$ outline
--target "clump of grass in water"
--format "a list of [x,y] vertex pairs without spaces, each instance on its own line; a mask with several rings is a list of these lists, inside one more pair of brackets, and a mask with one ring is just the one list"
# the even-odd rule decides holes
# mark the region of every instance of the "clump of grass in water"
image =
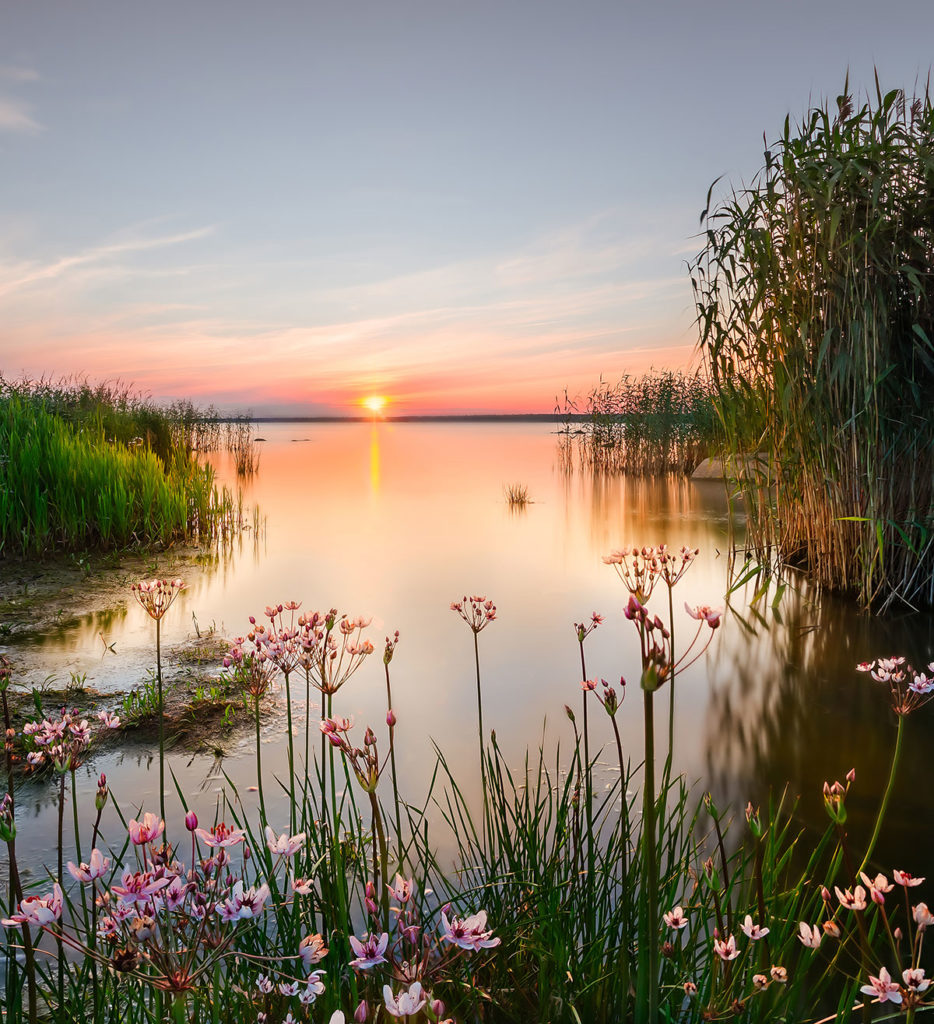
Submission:
[[520,483],[517,483],[504,486],[504,493],[506,502],[511,509],[522,509],[532,503],[528,486]]
[[812,108],[797,124],[787,118],[781,135],[765,154],[765,165],[750,185],[713,204],[711,187],[702,219],[707,243],[691,266],[702,352],[716,387],[716,408],[745,500],[749,539],[763,563],[776,553],[784,561],[803,566],[822,586],[856,595],[863,604],[934,604],[934,273],[934,110],[929,92],[909,100],[900,89],[883,94],[877,79],[875,98],[856,102],[846,83],[836,103]]
[[568,469],[577,463],[591,470],[645,476],[673,473],[690,474],[716,445],[718,431],[709,380],[698,374],[654,370],[639,377],[626,375],[613,385],[601,380],[585,399],[569,397],[567,392],[555,412],[565,420],[560,433],[561,452]]

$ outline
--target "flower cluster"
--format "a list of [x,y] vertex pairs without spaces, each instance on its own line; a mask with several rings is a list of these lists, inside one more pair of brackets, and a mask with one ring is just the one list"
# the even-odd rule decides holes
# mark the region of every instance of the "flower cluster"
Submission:
[[867,663],[861,663],[856,666],[858,671],[869,673],[872,679],[888,685],[893,709],[897,715],[904,716],[921,707],[934,697],[934,662],[930,663],[924,672],[916,672],[903,656],[877,659]]
[[131,588],[136,599],[150,617],[157,621],[161,620],[185,585],[181,579],[176,578],[171,580],[161,579],[155,579],[134,583]]
[[655,546],[632,547],[613,551],[602,559],[605,564],[613,566],[627,590],[642,603],[647,602],[657,582],[661,581],[670,588],[678,583],[699,553],[699,549],[692,549],[682,546],[678,553],[669,550],[666,544]]
[[[40,720],[25,723],[22,730],[22,737],[26,763],[29,769],[38,769],[50,764],[59,772],[74,770],[80,765],[93,739],[92,728],[88,720],[80,717],[77,711],[69,711],[62,708],[58,718],[46,717]],[[106,711],[100,711],[96,717],[103,730],[113,730],[121,727],[120,717]]]
[[[433,1020],[443,1017],[445,1009],[443,1002],[430,996],[430,987],[443,976],[457,956],[497,947],[501,942],[487,927],[487,915],[483,910],[463,918],[455,916],[449,903],[440,909],[441,931],[435,935],[428,932],[423,924],[415,881],[397,874],[392,885],[386,887],[392,904],[393,926],[389,932],[380,930],[380,912],[376,889],[371,881],[367,886],[365,904],[373,923],[373,930],[359,938],[351,936],[350,941],[355,957],[349,965],[365,976],[380,967],[402,989],[398,991],[390,984],[382,985],[383,1006],[390,1017],[410,1017],[428,1006]],[[355,1020],[365,1021],[370,1013],[365,998],[358,1008]]]
[[[56,881],[49,895],[22,898],[16,911],[1,923],[7,928],[29,924],[53,934],[63,945],[118,972],[175,995],[187,993],[208,982],[215,966],[226,957],[248,955],[236,947],[242,931],[264,914],[271,903],[271,880],[250,882],[235,868],[233,856],[245,840],[245,832],[219,823],[209,829],[199,828],[193,811],[186,816],[186,827],[191,834],[192,856],[188,867],[179,862],[170,846],[155,846],[165,832],[165,821],[150,812],[128,822],[127,832],[137,863],[115,865],[95,846],[86,863],[68,862],[68,873],[82,886],[92,886],[93,924],[82,934],[78,918],[66,925],[63,920],[64,893]],[[307,936],[293,956],[283,958],[284,978],[291,962],[295,969],[278,987],[305,1006],[324,990],[319,971],[300,978],[294,972],[317,964],[328,953],[320,936]],[[267,846],[281,863],[300,849],[305,836],[279,836],[267,828]],[[200,856],[198,841],[207,849],[208,856]]]
[[341,615],[333,608],[326,613],[316,612],[294,616],[301,603],[291,601],[264,609],[270,624],[257,623],[256,617],[250,616],[251,629],[245,637],[237,637],[223,664],[237,672],[244,678],[248,691],[255,696],[261,696],[270,685],[277,671],[287,676],[297,669],[304,670],[312,684],[324,695],[335,694],[359,668],[374,649],[372,642],[362,636],[371,619]]
[[496,618],[496,607],[492,601],[483,596],[465,596],[459,601],[452,602],[450,608],[458,613],[474,634],[477,634]]

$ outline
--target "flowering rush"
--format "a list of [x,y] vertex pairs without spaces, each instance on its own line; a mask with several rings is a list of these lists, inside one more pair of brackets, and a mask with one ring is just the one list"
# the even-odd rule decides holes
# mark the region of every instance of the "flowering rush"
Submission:
[[487,915],[485,910],[480,910],[475,914],[461,920],[456,917],[448,918],[446,912],[442,912],[442,922],[443,930],[441,938],[446,941],[467,950],[476,951],[485,948],[491,948],[500,944],[500,938],[492,936],[492,930],[486,930]]

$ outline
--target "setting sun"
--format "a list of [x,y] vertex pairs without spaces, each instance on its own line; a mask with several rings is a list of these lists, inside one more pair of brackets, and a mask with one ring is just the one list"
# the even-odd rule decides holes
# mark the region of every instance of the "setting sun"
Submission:
[[385,396],[379,395],[374,395],[363,399],[361,404],[370,411],[375,414],[380,414],[386,407],[388,400]]

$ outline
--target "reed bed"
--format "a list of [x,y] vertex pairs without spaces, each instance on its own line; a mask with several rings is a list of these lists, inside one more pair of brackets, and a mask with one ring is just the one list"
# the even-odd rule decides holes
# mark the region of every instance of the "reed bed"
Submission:
[[934,255],[934,114],[929,91],[909,99],[900,89],[883,93],[877,79],[875,97],[857,101],[846,86],[836,103],[813,107],[797,124],[787,118],[781,135],[765,154],[765,165],[749,186],[734,190],[704,211],[705,246],[692,265],[701,349],[716,390],[716,408],[745,502],[751,542],[764,562],[773,557],[804,567],[822,586],[856,595],[867,606],[934,604]]
[[236,529],[243,507],[227,489],[215,486],[213,468],[192,457],[192,447],[209,442],[215,432],[195,424],[194,417],[174,419],[173,413],[151,405],[112,385],[92,387],[86,383],[12,382],[0,381],[0,555],[34,556],[62,550],[108,549],[170,543],[184,538],[207,541]]
[[[101,775],[89,826],[80,825],[74,773],[93,753],[96,729],[121,729],[120,720],[103,709],[93,727],[62,710],[14,728],[7,700],[10,670],[0,663],[0,699],[7,729],[7,795],[0,804],[0,839],[6,847],[8,889],[0,898],[6,959],[4,1023],[87,1020],[88,1024],[367,1022],[494,1024],[596,1024],[722,1021],[770,1022],[871,1020],[882,1002],[905,1009],[908,1023],[932,1004],[921,942],[934,917],[922,899],[924,880],[900,869],[887,879],[872,861],[903,751],[905,718],[934,696],[934,681],[895,658],[859,666],[899,721],[889,777],[869,843],[857,851],[846,825],[853,774],[824,787],[827,830],[806,836],[795,822],[794,805],[781,798],[736,814],[696,795],[671,770],[673,734],[655,726],[674,706],[676,677],[714,642],[722,613],[708,607],[686,608],[676,648],[673,591],[693,563],[695,552],[661,547],[616,551],[605,558],[628,592],[624,627],[637,633],[642,657],[626,671],[640,683],[626,704],[626,688],[588,677],[586,638],[605,621],[597,612],[571,630],[581,653],[580,679],[568,681],[580,712],[567,708],[568,742],[546,757],[543,749],[512,766],[482,724],[481,634],[497,622],[494,602],[475,595],[451,604],[470,631],[477,677],[480,797],[466,795],[440,750],[425,801],[411,804],[398,790],[393,750],[417,723],[394,706],[390,673],[397,669],[399,633],[387,638],[381,657],[386,690],[386,724],[364,730],[338,712],[349,703],[344,689],[375,653],[365,618],[304,610],[295,600],[266,608],[226,657],[230,684],[240,688],[256,722],[255,798],[227,783],[213,821],[200,822],[177,784],[160,793],[169,815],[118,807],[119,787]],[[49,779],[59,811],[53,863],[25,880],[16,861],[18,774],[21,764]],[[275,699],[286,707],[289,774],[278,780],[263,773],[261,707]],[[182,581],[136,584],[164,626],[172,630],[171,599]],[[624,750],[616,717],[641,710],[645,729],[642,749]],[[279,821],[266,816],[269,785],[281,794]],[[454,856],[439,856],[438,831],[454,840]]]
[[562,456],[569,467],[577,464],[594,470],[650,477],[667,473],[689,474],[709,455],[717,440],[717,423],[710,384],[703,376],[677,371],[651,371],[639,377],[627,375],[614,384],[601,380],[585,398],[570,398],[566,393],[555,413],[565,419],[560,438]]

